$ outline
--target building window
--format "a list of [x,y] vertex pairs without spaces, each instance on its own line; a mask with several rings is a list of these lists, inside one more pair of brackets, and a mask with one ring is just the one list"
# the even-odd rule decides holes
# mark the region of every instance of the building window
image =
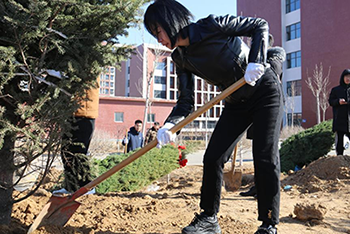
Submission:
[[213,129],[215,128],[217,122],[215,121],[209,121],[207,122],[208,124],[208,128]]
[[221,107],[216,107],[215,110],[216,110],[215,115],[216,113],[216,117],[219,117],[221,113],[220,108]]
[[109,74],[105,74],[105,79],[108,80],[109,80]]
[[166,64],[165,62],[156,62],[155,67],[156,70],[165,70]]
[[174,62],[170,62],[170,73],[173,74],[175,73],[174,64]]
[[147,114],[147,121],[148,123],[152,123],[155,122],[155,114]]
[[286,13],[288,13],[294,11],[298,9],[300,9],[300,0],[286,0]]
[[115,73],[115,68],[113,67],[110,68],[110,73]]
[[301,65],[301,51],[297,51],[297,52],[288,53],[287,56],[287,68],[289,68],[300,67]]
[[214,92],[214,85],[210,85],[209,83],[209,90],[212,92]]
[[170,93],[169,91],[170,95],[169,99],[171,100],[175,100],[175,91],[170,91]]
[[166,77],[156,76],[155,75],[154,80],[155,84],[166,84]]
[[166,92],[162,90],[155,90],[154,93],[154,98],[166,99]]
[[114,95],[114,89],[110,89],[110,95]]
[[[288,113],[287,116],[287,122],[288,126],[292,126],[292,122],[293,124],[293,126],[301,126],[302,121],[302,117],[301,113]],[[293,115],[293,119],[292,117]]]
[[215,121],[202,121],[202,127],[205,128],[206,128],[206,122],[207,124],[207,128],[210,129],[214,129],[216,125],[217,122]]
[[296,80],[292,81],[288,81],[287,84],[287,96],[291,97],[296,96],[301,96],[301,80]]
[[300,23],[301,22],[290,25],[286,27],[287,39],[287,41],[292,40],[298,38],[300,38]]
[[211,108],[209,111],[209,117],[213,118],[214,116],[214,108]]
[[169,78],[170,82],[170,88],[175,88],[175,77],[171,77]]
[[113,81],[114,81],[114,75],[110,75],[110,80]]
[[124,113],[122,112],[115,112],[114,115],[114,121],[117,122],[124,122]]
[[201,79],[197,79],[197,89],[198,91],[202,90],[202,88],[201,83],[202,85],[202,80]]

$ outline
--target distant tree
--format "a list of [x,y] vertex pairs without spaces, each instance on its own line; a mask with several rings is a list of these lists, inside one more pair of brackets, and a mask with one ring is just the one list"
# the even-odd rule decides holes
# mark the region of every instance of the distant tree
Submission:
[[324,83],[324,87],[321,92],[320,97],[320,106],[322,113],[322,121],[326,121],[326,111],[330,105],[329,104],[329,100],[328,102],[330,91],[331,90],[329,86],[330,86],[329,78],[330,74],[331,67],[329,67],[329,71],[327,76],[323,79],[325,79]]
[[43,179],[54,159],[59,154],[61,146],[66,143],[61,141],[62,134],[69,131],[70,127],[67,120],[78,107],[76,97],[80,97],[86,89],[98,85],[95,81],[102,67],[118,63],[130,52],[130,48],[112,46],[118,42],[118,37],[127,34],[126,29],[139,22],[139,8],[146,0],[4,0],[0,0],[0,224],[9,224],[13,203],[23,200],[35,192],[41,182],[40,180],[28,195],[13,199],[13,188],[20,180],[13,180],[14,171],[19,173],[21,178],[26,174],[26,169],[44,154],[47,156],[43,166],[39,169]]
[[312,92],[313,95],[316,99],[316,111],[317,123],[318,125],[321,121],[321,109],[322,109],[325,116],[325,112],[328,107],[326,103],[328,98],[329,88],[329,78],[331,67],[329,67],[327,76],[324,76],[322,63],[321,62],[319,67],[316,63],[313,73],[312,77],[309,76],[307,71],[307,78],[306,83],[309,88]]
[[[138,91],[145,99],[145,104],[143,120],[142,132],[143,136],[145,135],[147,123],[148,118],[147,117],[150,112],[151,107],[153,100],[151,97],[151,87],[154,82],[155,72],[159,63],[165,62],[165,66],[162,68],[165,70],[167,66],[165,60],[166,62],[166,56],[170,54],[171,51],[165,47],[158,44],[151,47],[146,46],[144,42],[142,51],[139,50],[139,48],[136,48],[136,54],[138,59],[142,61],[145,59],[147,64],[148,64],[150,58],[153,62],[151,67],[147,66],[145,68],[141,67],[137,68],[141,71],[145,70],[146,76],[144,81],[144,77],[140,77],[136,86]],[[143,53],[146,49],[146,53],[150,52],[152,54],[145,55]],[[145,87],[144,85],[145,82]]]
[[287,95],[286,102],[285,106],[286,112],[287,113],[291,115],[291,127],[294,127],[294,121],[295,103],[295,98],[294,100],[296,93],[295,83],[296,84],[293,80],[291,83],[290,90],[286,92],[290,92]]

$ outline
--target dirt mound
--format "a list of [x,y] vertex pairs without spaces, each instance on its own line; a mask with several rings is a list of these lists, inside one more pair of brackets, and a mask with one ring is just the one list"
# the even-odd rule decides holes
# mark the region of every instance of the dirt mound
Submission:
[[282,180],[282,185],[294,185],[303,192],[331,191],[335,191],[340,189],[344,186],[344,182],[350,181],[350,156],[345,155],[343,156],[329,156],[323,157],[311,163],[306,167],[290,175]]

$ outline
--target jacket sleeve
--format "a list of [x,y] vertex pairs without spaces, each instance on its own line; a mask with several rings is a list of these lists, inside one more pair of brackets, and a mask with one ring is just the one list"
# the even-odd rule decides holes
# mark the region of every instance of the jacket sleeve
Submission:
[[339,101],[339,99],[337,95],[336,94],[336,90],[333,88],[331,91],[329,98],[329,102],[330,106],[334,107],[335,106],[340,106]]
[[145,136],[144,141],[144,145],[146,145],[148,143],[151,133],[150,129],[148,129]]
[[[125,137],[123,139],[125,138],[128,139],[129,143],[130,141],[130,135],[128,131],[127,136],[123,136]],[[122,140],[122,145],[125,146],[125,145],[124,141]]]
[[176,124],[182,120],[193,111],[194,101],[194,78],[193,74],[180,68],[179,66],[176,66],[176,70],[178,82],[178,87],[179,97],[175,106],[172,110],[172,111],[168,117],[165,121],[166,122],[170,122],[174,124]]
[[266,20],[260,18],[244,17],[241,16],[239,17],[228,15],[224,16],[216,17],[215,20],[217,24],[221,29],[223,33],[227,34],[229,36],[245,36],[251,38],[251,43],[249,55],[248,62],[251,62],[265,64],[266,62],[266,55],[268,43],[269,26]]

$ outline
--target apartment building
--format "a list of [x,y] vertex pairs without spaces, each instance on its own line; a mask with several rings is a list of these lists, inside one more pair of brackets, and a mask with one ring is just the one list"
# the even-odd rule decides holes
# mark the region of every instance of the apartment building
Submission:
[[104,71],[100,74],[100,92],[99,90],[100,95],[113,96],[114,96],[115,80],[115,75],[116,67],[110,66],[106,67],[105,67]]
[[[175,66],[171,58],[171,50],[159,45],[148,44],[144,43],[136,47],[133,53],[128,60],[121,62],[119,70],[115,67],[107,67],[100,76],[100,94],[99,117],[96,121],[96,128],[108,132],[115,138],[121,138],[127,129],[133,125],[135,120],[139,119],[143,120],[146,102],[150,103],[146,114],[147,118],[146,128],[151,127],[153,122],[157,121],[162,124],[173,108],[179,95],[178,90],[178,85]],[[223,108],[223,103],[220,102],[183,129],[182,132],[192,136],[200,137],[201,133],[210,133],[214,128]],[[217,88],[212,85],[208,84],[198,77],[194,77],[195,81],[194,108],[197,109],[221,92]]]
[[[275,41],[274,46],[281,46],[286,50],[287,56],[287,60],[284,65],[283,84],[286,100],[284,121],[284,125],[298,124],[306,128],[317,124],[316,105],[316,99],[312,93],[306,82],[308,77],[312,77],[315,71],[323,67],[323,78],[329,74],[330,83],[326,91],[339,84],[340,75],[344,69],[350,68],[350,40],[348,40],[347,25],[350,18],[348,12],[350,5],[350,1],[312,0],[237,0],[237,15],[260,17],[265,19],[269,22],[270,32],[274,37]],[[329,107],[325,114],[326,119],[332,118],[331,108]]]

